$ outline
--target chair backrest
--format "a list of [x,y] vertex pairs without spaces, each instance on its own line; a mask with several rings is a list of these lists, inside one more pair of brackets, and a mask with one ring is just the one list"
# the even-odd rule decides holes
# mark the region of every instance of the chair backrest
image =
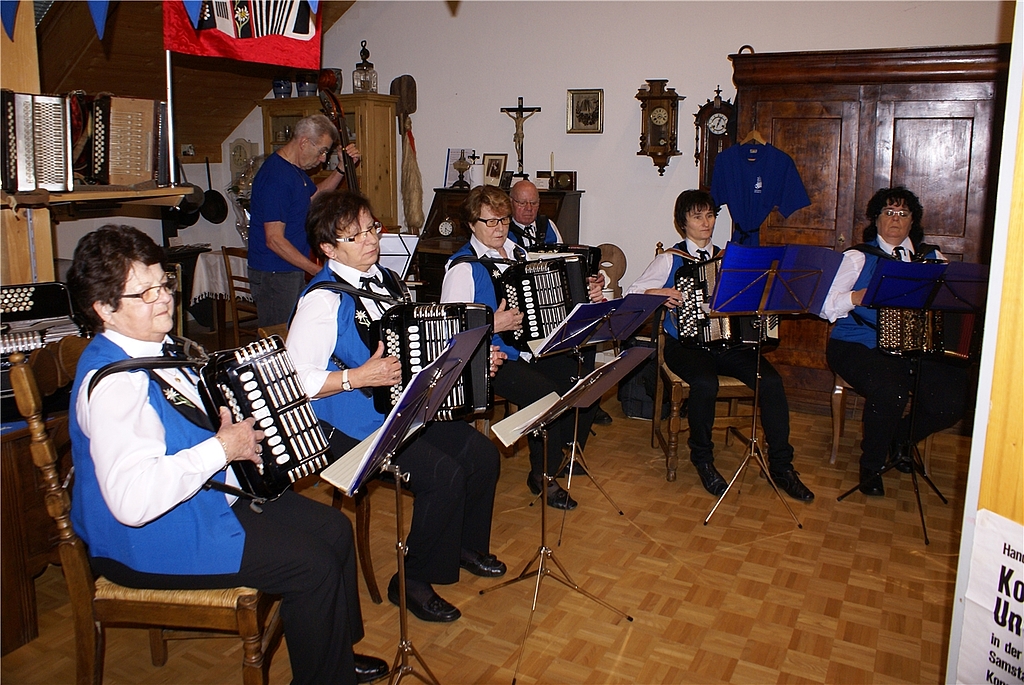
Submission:
[[604,272],[606,279],[605,287],[612,291],[614,298],[622,297],[622,290],[619,281],[625,273],[627,264],[625,254],[618,246],[608,243],[604,243],[598,246],[601,252],[600,270]]
[[229,290],[229,299],[233,306],[243,296],[251,301],[251,289],[249,280],[247,275],[243,275],[232,269],[231,257],[247,259],[247,249],[235,247],[224,247],[222,250]]
[[265,327],[259,327],[258,331],[260,338],[266,338],[275,335],[279,335],[283,341],[287,339],[288,329],[287,324],[276,324]]
[[[71,601],[74,621],[90,627],[92,621],[92,602],[95,591],[95,580],[89,562],[86,545],[73,530],[70,520],[71,500],[59,477],[57,461],[57,449],[42,417],[41,397],[34,372],[22,353],[11,354],[10,378],[19,411],[27,422],[31,437],[30,449],[34,463],[41,477],[46,507],[57,528],[60,558]],[[85,343],[79,338],[77,343],[73,339],[66,344],[67,358],[76,364]],[[74,368],[63,368],[64,372],[73,377]]]

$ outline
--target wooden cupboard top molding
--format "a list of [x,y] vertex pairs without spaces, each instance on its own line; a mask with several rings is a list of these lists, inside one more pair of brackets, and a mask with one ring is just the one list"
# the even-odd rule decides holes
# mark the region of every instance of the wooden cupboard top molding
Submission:
[[790,84],[865,84],[872,83],[978,81],[1005,81],[1008,71],[1010,44],[976,46],[805,52],[746,53],[729,55],[734,71],[733,79],[736,87]]

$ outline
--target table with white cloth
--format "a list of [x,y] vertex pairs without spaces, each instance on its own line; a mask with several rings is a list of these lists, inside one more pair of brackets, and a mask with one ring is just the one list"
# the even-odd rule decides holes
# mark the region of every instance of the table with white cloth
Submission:
[[[226,303],[229,296],[229,285],[222,250],[199,254],[192,286],[191,305],[208,298],[214,298],[216,307],[216,328],[218,335],[218,350],[227,348],[225,320],[226,316]],[[235,274],[248,277],[247,261],[239,257],[231,257],[232,270]],[[239,294],[239,298],[251,301],[251,297],[246,294]]]

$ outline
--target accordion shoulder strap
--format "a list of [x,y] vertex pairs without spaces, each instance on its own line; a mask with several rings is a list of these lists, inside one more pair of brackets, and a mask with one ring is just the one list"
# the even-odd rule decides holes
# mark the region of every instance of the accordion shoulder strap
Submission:
[[175,368],[199,368],[202,364],[195,360],[160,356],[162,357],[142,357],[123,360],[111,363],[97,370],[90,381],[87,392],[87,397],[91,397],[92,392],[101,380],[108,375],[125,371],[148,370]]

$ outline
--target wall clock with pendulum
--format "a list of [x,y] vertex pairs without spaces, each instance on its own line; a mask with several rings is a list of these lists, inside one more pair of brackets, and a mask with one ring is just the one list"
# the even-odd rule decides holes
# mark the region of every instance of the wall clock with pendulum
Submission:
[[667,88],[667,79],[647,79],[645,85],[641,87],[635,97],[640,101],[641,117],[640,149],[636,154],[650,156],[662,176],[671,156],[681,155],[678,149],[678,103],[685,98],[677,94],[674,88]]
[[721,99],[721,90],[719,86],[713,100],[708,100],[695,115],[695,164],[699,170],[699,188],[706,191],[710,190],[715,159],[721,152],[732,145],[736,139],[736,126],[735,107],[730,101]]

